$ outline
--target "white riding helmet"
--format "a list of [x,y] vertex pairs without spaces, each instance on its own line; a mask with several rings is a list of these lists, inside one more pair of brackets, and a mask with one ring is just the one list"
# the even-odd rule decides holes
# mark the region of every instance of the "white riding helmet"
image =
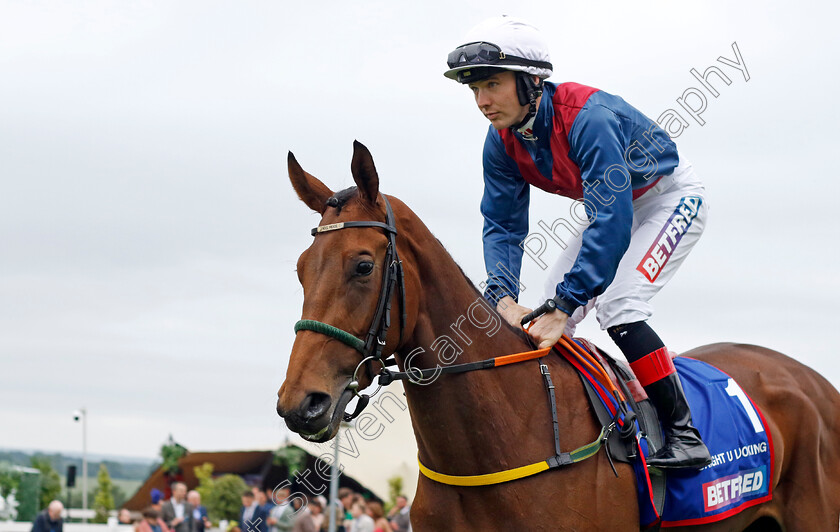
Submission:
[[447,61],[449,69],[443,74],[448,78],[464,83],[469,83],[478,72],[473,69],[491,67],[522,72],[544,79],[552,75],[553,69],[546,44],[537,28],[518,18],[507,16],[498,16],[486,20],[471,29],[464,38],[465,44],[459,46],[449,54]]

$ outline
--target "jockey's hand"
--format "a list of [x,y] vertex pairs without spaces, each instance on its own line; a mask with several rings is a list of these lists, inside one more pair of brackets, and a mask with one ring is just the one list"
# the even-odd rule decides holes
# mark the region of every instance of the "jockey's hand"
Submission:
[[517,328],[521,328],[521,320],[533,310],[520,305],[510,296],[504,296],[497,304],[496,310],[502,317],[508,323],[512,326]]
[[563,334],[565,330],[569,315],[559,310],[554,310],[553,312],[549,312],[535,319],[532,323],[532,325],[527,331],[530,336],[538,345],[539,349],[550,347],[557,343]]

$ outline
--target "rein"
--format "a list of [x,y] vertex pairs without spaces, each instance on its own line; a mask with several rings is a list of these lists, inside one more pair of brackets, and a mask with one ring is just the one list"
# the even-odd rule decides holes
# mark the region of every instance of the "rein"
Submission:
[[[543,461],[499,472],[479,475],[449,475],[431,470],[418,460],[420,471],[429,478],[441,483],[459,486],[477,486],[497,484],[531,476],[547,470],[577,463],[597,454],[615,427],[626,428],[628,423],[633,424],[632,417],[625,408],[617,410],[611,423],[602,427],[597,439],[570,452],[562,452],[559,443],[559,427],[554,389],[548,366],[540,359],[556,348],[580,372],[579,366],[585,368],[592,377],[612,394],[620,405],[626,404],[623,394],[609,378],[599,363],[573,340],[564,335],[554,347],[501,356],[480,361],[426,369],[413,368],[406,372],[393,372],[386,367],[395,364],[393,358],[386,360],[382,355],[390,325],[391,297],[398,282],[398,297],[400,309],[400,332],[397,346],[401,344],[406,320],[404,273],[397,251],[395,218],[387,197],[382,195],[386,208],[386,222],[366,221],[350,221],[319,226],[311,230],[312,235],[349,228],[372,227],[383,229],[389,240],[384,264],[382,285],[375,313],[365,340],[339,328],[317,320],[302,319],[295,323],[294,331],[308,330],[331,337],[358,351],[362,356],[346,389],[359,399],[353,413],[343,413],[343,419],[348,422],[358,417],[374,395],[396,380],[408,380],[415,383],[422,379],[436,377],[441,374],[452,374],[492,368],[537,359],[547,392],[552,415],[555,454]],[[378,376],[378,388],[370,395],[359,393],[358,371],[364,364],[372,381],[371,362],[380,362],[382,369]]]

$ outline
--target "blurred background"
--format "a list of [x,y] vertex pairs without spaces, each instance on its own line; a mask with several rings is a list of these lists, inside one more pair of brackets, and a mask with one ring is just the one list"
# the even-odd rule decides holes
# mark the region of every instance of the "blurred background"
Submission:
[[[542,30],[551,47],[555,82],[575,81],[617,94],[655,120],[671,109],[689,124],[675,141],[706,183],[710,215],[707,231],[674,280],[655,300],[653,324],[670,348],[680,351],[716,341],[753,342],[791,355],[840,385],[833,330],[838,321],[838,181],[834,164],[838,134],[837,4],[825,2],[516,2],[322,2],[0,1],[0,462],[28,467],[38,451],[65,477],[68,463],[82,456],[82,427],[72,412],[85,407],[91,489],[103,459],[127,500],[163,461],[161,447],[175,442],[191,452],[281,450],[292,444],[317,455],[332,452],[329,446],[307,446],[289,433],[274,411],[303,297],[293,269],[319,219],[294,196],[284,162],[291,149],[305,169],[336,190],[352,185],[349,167],[354,138],[372,151],[384,192],[402,198],[426,223],[477,285],[484,278],[479,203],[482,193],[481,151],[488,124],[475,107],[469,90],[443,77],[446,55],[473,24],[502,12],[527,18]],[[389,480],[398,477],[410,493],[416,482],[415,448],[407,411],[397,408],[377,441],[358,441],[357,456],[343,455],[349,473],[385,499]],[[730,76],[729,86],[712,77],[718,96],[707,93],[702,126],[676,102],[688,88],[704,90],[690,72],[714,65]],[[568,200],[533,191],[531,227],[568,214]],[[524,304],[538,304],[545,273],[526,257],[522,274]],[[592,316],[577,331],[619,355]],[[719,56],[734,61],[736,42],[749,76],[718,61]]]

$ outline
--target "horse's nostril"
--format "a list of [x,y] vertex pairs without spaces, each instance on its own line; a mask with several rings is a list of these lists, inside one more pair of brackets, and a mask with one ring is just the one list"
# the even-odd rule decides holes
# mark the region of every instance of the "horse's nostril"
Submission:
[[329,410],[331,403],[330,396],[324,393],[315,392],[307,395],[301,406],[301,412],[302,418],[306,421],[312,421],[322,416]]

